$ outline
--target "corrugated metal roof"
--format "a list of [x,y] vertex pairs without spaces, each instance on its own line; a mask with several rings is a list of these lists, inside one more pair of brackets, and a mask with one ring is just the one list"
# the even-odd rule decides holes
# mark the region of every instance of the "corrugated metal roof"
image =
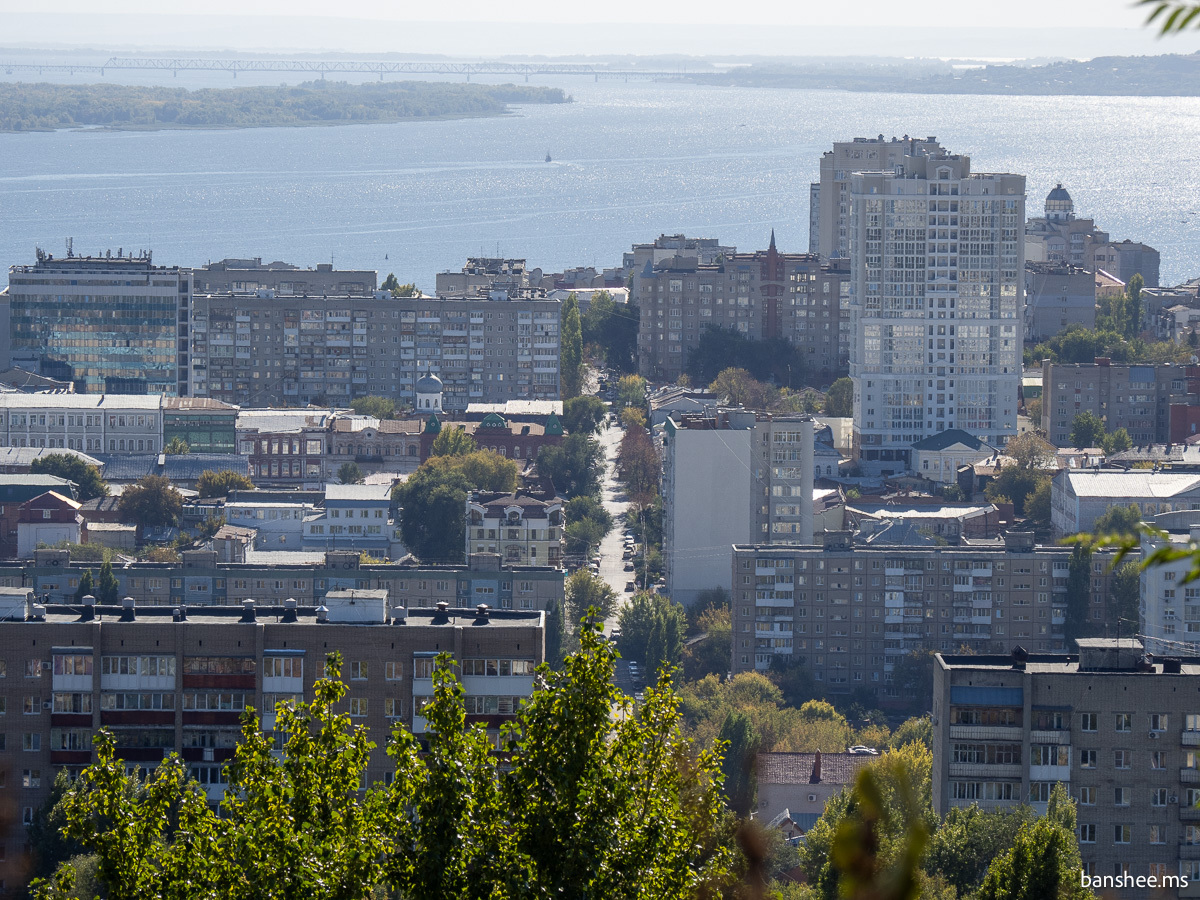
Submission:
[[1134,470],[1126,472],[1106,471],[1066,471],[1065,476],[1075,497],[1111,498],[1117,500],[1145,498],[1149,499],[1170,498],[1190,491],[1200,486],[1200,474],[1155,472],[1143,470]]

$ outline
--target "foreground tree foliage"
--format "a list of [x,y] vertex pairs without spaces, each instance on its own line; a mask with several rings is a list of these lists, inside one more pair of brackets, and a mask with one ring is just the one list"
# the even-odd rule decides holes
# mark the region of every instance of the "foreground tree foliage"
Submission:
[[[96,854],[98,875],[111,900],[157,897],[169,900],[323,898],[362,900],[378,890],[420,900],[460,898],[685,898],[713,895],[728,884],[729,853],[723,846],[719,755],[694,751],[681,734],[679,714],[669,680],[662,678],[635,710],[612,684],[614,653],[593,627],[583,630],[581,652],[567,659],[561,672],[539,669],[536,691],[507,734],[504,767],[481,727],[466,725],[462,687],[444,654],[434,674],[434,696],[422,713],[429,725],[427,753],[410,732],[397,728],[387,750],[396,768],[393,782],[360,788],[373,744],[339,707],[348,688],[339,679],[340,657],[331,654],[311,704],[279,705],[276,729],[288,737],[281,757],[248,709],[220,815],[211,810],[175,755],[144,779],[127,776],[108,731],[96,736],[97,760],[62,799],[67,835]],[[62,900],[70,895],[76,871],[69,862],[33,891],[38,900]]]

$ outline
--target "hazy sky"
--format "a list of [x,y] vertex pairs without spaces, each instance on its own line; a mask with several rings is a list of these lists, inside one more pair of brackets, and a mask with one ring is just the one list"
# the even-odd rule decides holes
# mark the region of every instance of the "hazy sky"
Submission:
[[593,54],[796,55],[874,55],[990,58],[1083,57],[1112,54],[1188,53],[1200,49],[1200,32],[1161,41],[1144,25],[1145,11],[1127,0],[967,0],[942,4],[904,3],[893,0],[739,0],[610,0],[588,3],[553,0],[338,0],[206,0],[202,3],[153,0],[0,0],[0,47],[86,46],[101,49],[149,47],[277,51],[302,50],[421,53],[473,56]]

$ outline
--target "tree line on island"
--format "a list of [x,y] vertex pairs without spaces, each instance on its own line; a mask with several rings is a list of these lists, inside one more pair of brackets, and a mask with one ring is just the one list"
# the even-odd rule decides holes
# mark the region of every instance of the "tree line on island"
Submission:
[[251,127],[394,122],[408,119],[492,116],[506,114],[510,104],[565,103],[571,100],[561,89],[537,86],[462,84],[414,81],[353,84],[320,80],[294,85],[194,89],[107,84],[0,83],[0,131],[39,131],[78,127],[101,127],[119,129],[213,127]]

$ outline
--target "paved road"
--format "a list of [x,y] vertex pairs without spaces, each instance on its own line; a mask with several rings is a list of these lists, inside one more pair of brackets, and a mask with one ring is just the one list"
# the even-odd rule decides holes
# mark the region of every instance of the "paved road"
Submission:
[[620,486],[616,481],[616,459],[623,430],[616,426],[601,429],[599,439],[604,449],[607,467],[602,486],[602,498],[604,507],[614,519],[614,528],[600,544],[600,575],[618,595],[618,607],[613,616],[605,621],[606,631],[610,631],[616,623],[617,613],[627,603],[630,596],[624,590],[626,582],[634,580],[634,573],[624,571],[625,562],[622,558],[625,526],[623,516],[628,505]]

